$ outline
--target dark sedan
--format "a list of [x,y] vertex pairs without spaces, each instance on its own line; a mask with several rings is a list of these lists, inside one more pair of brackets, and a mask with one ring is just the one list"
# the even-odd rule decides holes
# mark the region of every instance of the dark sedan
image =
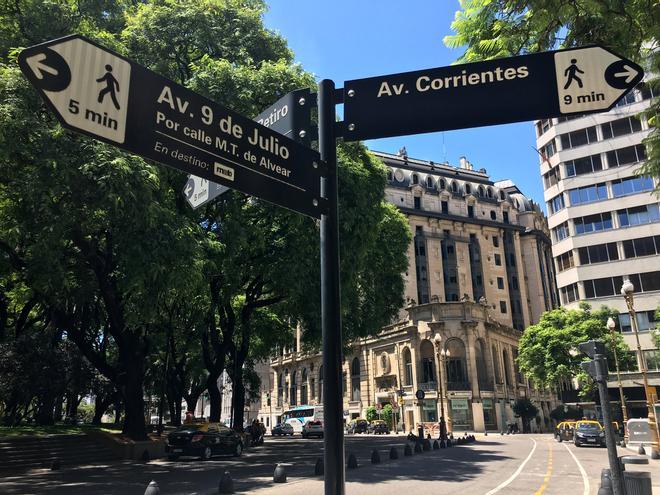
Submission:
[[574,434],[574,444],[578,447],[585,445],[595,445],[603,447],[606,446],[604,429],[597,421],[584,420],[586,421],[577,421]]
[[244,447],[241,436],[233,430],[220,423],[196,423],[194,424],[186,424],[169,434],[166,446],[166,452],[170,460],[175,460],[182,456],[194,456],[206,461],[214,455],[222,454],[240,456]]

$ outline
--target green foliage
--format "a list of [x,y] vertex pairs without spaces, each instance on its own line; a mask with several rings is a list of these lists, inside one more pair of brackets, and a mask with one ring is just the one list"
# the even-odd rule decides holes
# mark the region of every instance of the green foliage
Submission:
[[[457,62],[468,62],[584,45],[601,44],[644,66],[657,95],[660,90],[660,52],[657,47],[660,36],[660,16],[657,3],[644,0],[460,0],[460,7],[451,26],[455,34],[445,37],[445,44],[452,48],[465,48]],[[660,98],[655,97],[650,109],[641,116],[648,121],[651,132],[645,141],[648,151],[647,160],[638,172],[649,176],[660,177],[660,122],[656,119],[660,109]]]
[[562,405],[559,405],[553,409],[550,413],[550,417],[558,423],[567,420],[576,420],[581,419],[584,415],[582,409],[578,407]]
[[538,413],[538,409],[529,398],[524,397],[516,400],[513,406],[513,411],[517,417],[521,417],[523,421],[527,421],[535,417]]
[[373,406],[368,406],[365,411],[367,421],[371,422],[372,421],[378,419],[378,413],[375,406],[371,405]]
[[572,310],[561,308],[545,312],[538,323],[527,328],[520,339],[518,362],[521,372],[536,383],[547,385],[554,385],[584,374],[579,363],[587,358],[578,351],[578,344],[590,340],[600,340],[606,343],[609,362],[614,362],[613,345],[616,350],[620,365],[623,370],[634,361],[620,333],[615,332],[612,336],[606,326],[608,317],[616,316],[617,312],[605,307],[595,311],[584,303],[580,309]]
[[391,429],[394,425],[393,420],[393,410],[391,404],[385,404],[382,409],[381,412],[380,419],[384,420]]

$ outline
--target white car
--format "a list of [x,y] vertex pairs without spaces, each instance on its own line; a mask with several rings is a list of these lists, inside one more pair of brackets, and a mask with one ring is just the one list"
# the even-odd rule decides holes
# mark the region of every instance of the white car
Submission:
[[315,420],[317,421],[309,421],[303,426],[302,433],[302,438],[308,438],[314,436],[321,438],[323,438],[324,433],[323,430],[323,426],[321,421]]

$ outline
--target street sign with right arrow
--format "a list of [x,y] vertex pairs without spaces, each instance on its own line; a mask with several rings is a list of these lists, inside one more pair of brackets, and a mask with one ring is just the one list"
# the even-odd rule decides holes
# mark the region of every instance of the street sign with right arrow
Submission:
[[643,78],[643,68],[599,46],[553,51],[383,76],[347,81],[344,88],[344,139],[351,141],[500,124],[573,114],[608,110]]

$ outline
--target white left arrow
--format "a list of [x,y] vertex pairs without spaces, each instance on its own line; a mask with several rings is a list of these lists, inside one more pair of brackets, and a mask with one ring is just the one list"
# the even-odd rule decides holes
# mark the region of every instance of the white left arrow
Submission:
[[43,79],[44,75],[44,72],[49,73],[53,75],[58,75],[58,70],[44,63],[44,61],[48,56],[44,53],[39,53],[35,55],[26,59],[27,64],[28,64],[35,76],[39,79]]

